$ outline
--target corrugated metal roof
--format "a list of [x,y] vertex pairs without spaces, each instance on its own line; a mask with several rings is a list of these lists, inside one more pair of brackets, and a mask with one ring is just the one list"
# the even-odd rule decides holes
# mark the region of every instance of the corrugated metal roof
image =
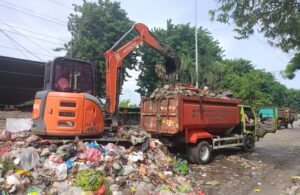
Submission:
[[41,62],[10,57],[4,56],[0,56],[0,104],[10,104],[15,105],[23,103],[27,101],[33,100],[35,95],[36,91],[41,90],[43,87],[44,72],[45,62]]
[[10,60],[19,61],[33,63],[41,64],[45,64],[46,62],[31,60],[25,59],[12,57],[10,56],[1,56],[0,54],[0,61],[2,59],[6,59]]

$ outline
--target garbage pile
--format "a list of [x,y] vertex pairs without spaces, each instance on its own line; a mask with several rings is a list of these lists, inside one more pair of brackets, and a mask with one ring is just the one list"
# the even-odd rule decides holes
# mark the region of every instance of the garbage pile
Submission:
[[205,87],[202,89],[200,89],[196,87],[191,84],[187,84],[178,83],[174,84],[167,84],[161,88],[156,88],[150,96],[150,98],[155,98],[157,99],[166,96],[178,95],[193,96],[200,96],[211,97],[215,97],[215,94],[214,94],[210,92],[209,91],[207,87]]
[[94,194],[98,195],[111,194],[115,195],[140,194],[180,194],[184,193],[197,194],[191,186],[190,171],[185,161],[180,159],[169,153],[166,147],[159,140],[148,138],[142,143],[138,143],[134,146],[126,147],[111,143],[102,145],[96,141],[85,141],[78,138],[71,140],[56,140],[42,139],[41,137],[25,132],[16,134],[5,132],[0,137],[0,190],[2,194],[47,194]]

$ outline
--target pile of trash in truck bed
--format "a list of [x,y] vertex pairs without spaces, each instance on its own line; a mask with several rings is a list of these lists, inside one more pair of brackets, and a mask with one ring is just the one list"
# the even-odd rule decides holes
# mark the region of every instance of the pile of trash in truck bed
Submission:
[[233,98],[233,97],[232,93],[228,92],[224,92],[218,95],[216,95],[213,93],[209,91],[208,87],[206,87],[206,86],[202,89],[196,87],[191,84],[187,84],[177,83],[175,84],[167,84],[160,88],[155,89],[151,95],[150,94],[150,98],[154,98],[158,99],[162,97],[177,95],[193,96],[208,97],[227,98],[225,99]]

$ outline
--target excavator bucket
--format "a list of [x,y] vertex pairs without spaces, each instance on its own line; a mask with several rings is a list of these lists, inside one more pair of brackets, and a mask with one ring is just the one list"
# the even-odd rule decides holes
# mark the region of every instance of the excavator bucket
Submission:
[[167,57],[166,55],[165,59],[165,63],[164,63],[166,71],[166,74],[169,75],[178,73],[181,63],[180,59],[176,57]]

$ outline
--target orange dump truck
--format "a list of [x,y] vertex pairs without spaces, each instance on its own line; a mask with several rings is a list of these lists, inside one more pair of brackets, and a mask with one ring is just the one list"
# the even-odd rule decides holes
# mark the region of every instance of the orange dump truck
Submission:
[[259,137],[263,137],[268,132],[276,132],[276,122],[272,120],[268,121],[263,124],[258,124],[255,114],[250,106],[239,105],[242,101],[239,99],[227,99],[204,97],[195,96],[190,97],[182,95],[175,95],[157,99],[146,98],[142,98],[141,105],[141,128],[152,134],[152,136],[157,137],[166,144],[171,147],[175,147],[182,146],[187,148],[187,157],[190,162],[204,164],[208,163],[212,157],[212,151],[216,149],[239,146],[243,148],[246,152],[252,152],[255,147],[255,142]]

